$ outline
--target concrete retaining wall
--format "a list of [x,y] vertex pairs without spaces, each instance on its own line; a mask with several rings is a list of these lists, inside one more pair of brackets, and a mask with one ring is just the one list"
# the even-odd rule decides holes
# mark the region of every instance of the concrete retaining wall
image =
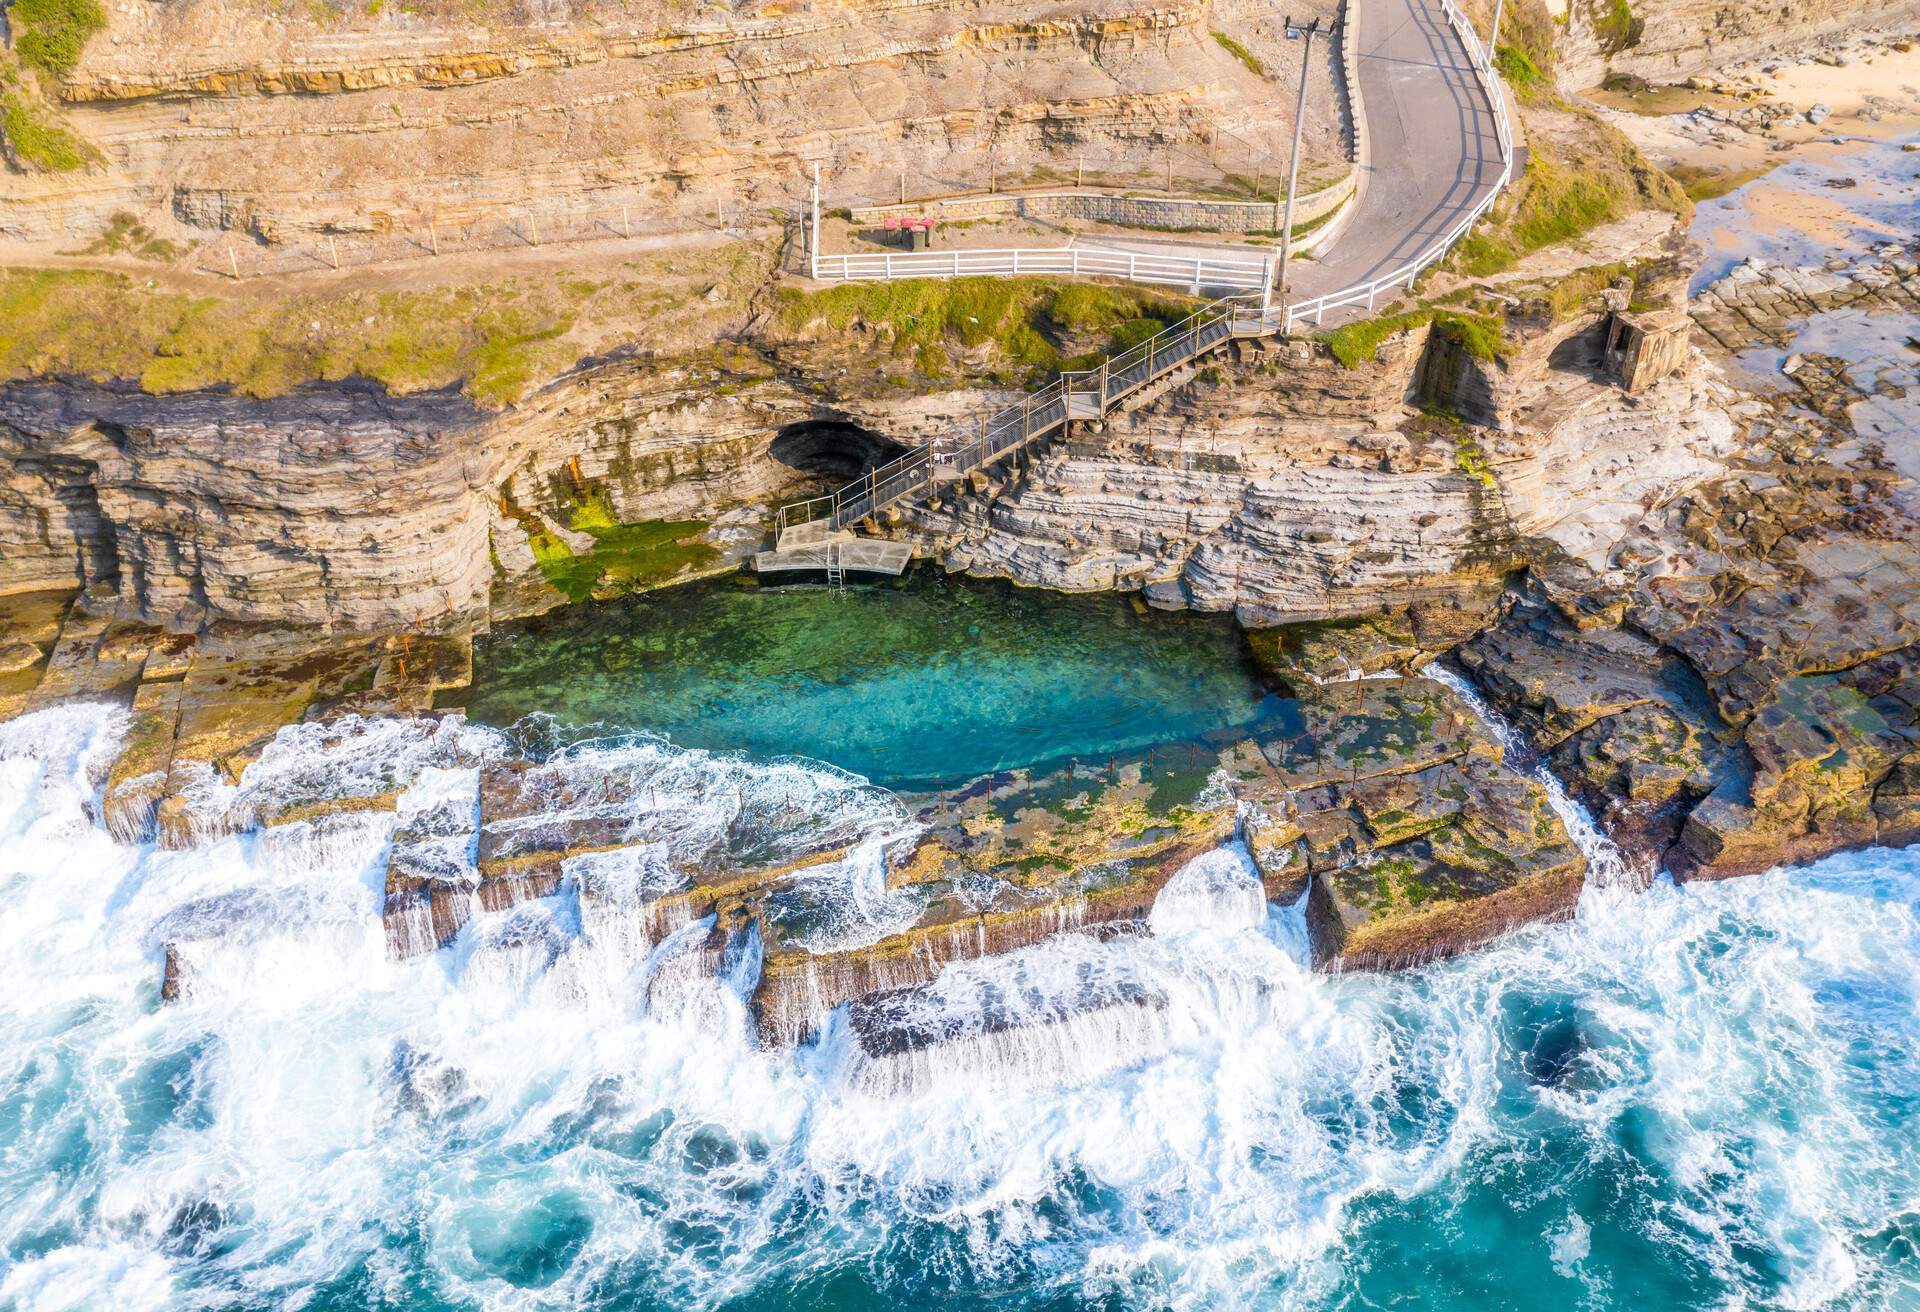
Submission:
[[[1240,234],[1275,231],[1279,225],[1274,203],[1219,201],[1174,197],[1156,197],[1088,191],[980,195],[851,209],[853,223],[878,223],[887,217],[911,214],[952,221],[986,218],[1016,217],[1164,230],[1195,229]],[[1354,193],[1359,175],[1357,170],[1330,186],[1301,197],[1295,206],[1295,228],[1336,212]]]

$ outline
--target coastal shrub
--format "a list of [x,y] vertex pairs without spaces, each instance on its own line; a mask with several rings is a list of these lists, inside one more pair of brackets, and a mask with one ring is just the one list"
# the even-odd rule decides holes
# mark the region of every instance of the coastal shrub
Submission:
[[1266,77],[1266,70],[1262,61],[1237,40],[1227,34],[1217,31],[1211,31],[1214,40],[1257,76]]
[[15,35],[15,52],[23,63],[46,74],[57,77],[68,73],[76,66],[87,40],[106,24],[106,14],[99,0],[14,0],[7,12],[7,21]]
[[91,158],[91,151],[78,136],[59,123],[47,108],[32,101],[22,90],[0,91],[0,130],[11,153],[28,167],[47,172],[70,172],[82,168]]
[[1497,490],[1497,483],[1484,453],[1464,427],[1457,436],[1456,465],[1460,472],[1477,480],[1489,491]]
[[[1189,312],[1177,302],[1138,288],[1055,282],[1047,279],[978,277],[847,284],[808,294],[787,287],[776,298],[776,319],[793,332],[815,327],[839,334],[864,329],[885,338],[894,356],[912,358],[919,373],[937,382],[952,375],[955,349],[984,355],[1008,382],[1064,367],[1092,367],[1102,355],[1140,342]],[[1107,336],[1106,349],[1065,360],[1055,338]]]
[[1526,51],[1514,45],[1502,44],[1497,50],[1494,60],[1495,67],[1523,103],[1533,103],[1551,95],[1550,84],[1540,68]]
[[1638,44],[1644,29],[1643,21],[1634,15],[1627,0],[1589,0],[1593,28],[1604,52],[1608,54],[1617,54]]
[[[1555,48],[1560,26],[1542,0],[1506,0],[1498,44],[1494,51],[1495,64],[1517,90],[1524,92],[1525,85],[1535,85],[1543,93],[1551,93],[1555,60]],[[1490,31],[1494,5],[1491,0],[1473,0],[1471,6],[1484,41]],[[1509,68],[1507,58],[1514,58],[1518,66]],[[1504,55],[1509,49],[1515,54],[1511,57]]]
[[125,254],[161,262],[170,262],[180,257],[189,248],[157,236],[131,213],[122,211],[112,214],[107,229],[77,252],[86,255]]
[[1322,335],[1337,360],[1347,369],[1356,369],[1373,361],[1380,346],[1395,335],[1431,324],[1436,332],[1459,344],[1473,359],[1492,361],[1507,349],[1503,326],[1497,316],[1469,310],[1443,308],[1426,301],[1416,310],[1360,321]]

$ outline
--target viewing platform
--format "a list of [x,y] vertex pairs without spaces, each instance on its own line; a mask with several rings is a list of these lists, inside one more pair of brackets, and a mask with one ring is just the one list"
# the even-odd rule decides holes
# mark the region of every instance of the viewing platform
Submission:
[[790,527],[781,532],[773,549],[757,553],[753,560],[757,574],[796,571],[823,571],[833,583],[848,571],[896,576],[903,573],[913,554],[910,544],[888,540],[856,537],[851,531],[831,528],[829,521],[822,520]]

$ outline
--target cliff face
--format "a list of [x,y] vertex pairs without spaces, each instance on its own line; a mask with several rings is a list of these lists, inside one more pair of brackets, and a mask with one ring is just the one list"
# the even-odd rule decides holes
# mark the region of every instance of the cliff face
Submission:
[[1609,73],[1621,73],[1659,82],[1677,82],[1731,63],[1763,57],[1826,35],[1920,16],[1920,6],[1909,0],[1773,0],[1768,4],[1743,0],[1633,0],[1625,7],[1598,0],[1564,0],[1565,23],[1557,42],[1561,85],[1578,90],[1599,85]]
[[487,481],[479,436],[485,421],[466,401],[449,395],[393,397],[373,387],[316,388],[266,402],[228,395],[169,397],[77,384],[43,384],[0,391],[0,446],[6,469],[0,531],[9,547],[0,561],[0,590],[11,592],[116,578],[125,607],[152,622],[189,628],[212,620],[271,621],[306,627],[380,629],[479,611],[487,593],[486,518],[477,490]]
[[[505,585],[539,578],[530,536],[553,535],[590,550],[565,528],[589,503],[618,521],[697,520],[756,544],[773,503],[857,474],[864,464],[979,394],[827,406],[744,350],[697,359],[610,362],[581,371],[494,417],[449,394],[395,399],[365,386],[315,389],[270,402],[220,395],[155,397],[109,388],[46,384],[0,392],[0,437],[9,449],[0,591],[117,580],[127,615],[170,626],[243,619],[327,629],[377,630],[482,619]],[[1731,429],[1712,386],[1683,376],[1636,397],[1599,383],[1585,357],[1561,349],[1571,332],[1597,333],[1591,317],[1518,342],[1501,362],[1462,361],[1424,325],[1387,339],[1366,368],[1347,369],[1318,341],[1254,342],[1165,384],[1130,411],[977,475],[941,501],[901,509],[893,526],[951,568],[1069,590],[1142,588],[1155,605],[1235,612],[1254,625],[1356,615],[1495,592],[1537,538],[1598,560],[1644,510],[1712,474]],[[1490,409],[1506,427],[1472,427],[1451,416],[1455,407]]]
[[[1604,380],[1589,353],[1575,349],[1603,327],[1591,314],[1521,339],[1496,363],[1464,358],[1424,325],[1392,337],[1361,369],[1345,369],[1322,342],[1253,343],[1145,404],[993,476],[980,476],[946,503],[902,517],[950,567],[1070,590],[1141,586],[1156,605],[1235,612],[1253,626],[1365,614],[1486,594],[1522,563],[1536,538],[1599,560],[1648,509],[1719,471],[1733,431],[1724,390],[1689,372],[1633,397]],[[1471,427],[1456,416],[1477,411],[1498,427]]]
[[457,394],[394,396],[364,384],[312,387],[271,401],[208,393],[163,397],[128,389],[52,382],[0,389],[0,595],[105,582],[117,590],[123,617],[179,629],[232,622],[369,633],[483,621],[498,583],[538,577],[523,525],[499,510],[560,517],[590,488],[622,519],[717,516],[739,506],[764,506],[815,478],[775,457],[772,436],[812,411],[790,388],[759,373],[640,361],[604,364],[562,381],[507,416],[485,414]]
[[[614,360],[583,368],[497,415],[446,394],[393,398],[366,387],[315,388],[271,402],[204,393],[162,398],[103,387],[25,385],[0,393],[0,432],[14,457],[6,489],[0,592],[117,581],[128,616],[174,627],[238,619],[353,631],[475,621],[524,608],[504,596],[541,575],[536,553],[594,550],[577,522],[697,521],[723,550],[759,546],[772,505],[846,478],[987,398],[966,387],[925,397],[837,393],[865,363],[858,334],[829,343],[767,345],[781,366],[740,345],[667,359]],[[1155,386],[1126,410],[976,474],[930,503],[899,507],[887,528],[951,568],[1067,590],[1142,589],[1154,605],[1227,612],[1260,626],[1491,596],[1541,538],[1597,562],[1644,511],[1714,473],[1732,428],[1713,385],[1688,374],[1630,396],[1601,376],[1595,311],[1545,321],[1516,298],[1499,357],[1483,361],[1423,321],[1388,335],[1353,369],[1319,339],[1245,342]]]
[[[1270,15],[1236,3],[1147,6],[1111,0],[1043,18],[1006,4],[743,5],[718,22],[671,5],[552,6],[536,22],[510,12],[389,5],[306,12],[193,1],[117,8],[55,93],[69,123],[102,154],[97,169],[35,180],[0,197],[0,235],[65,242],[98,229],[114,210],[162,210],[190,228],[239,230],[268,242],[408,231],[436,220],[441,238],[529,223],[622,225],[623,206],[653,227],[714,221],[717,206],[796,209],[813,163],[822,163],[834,197],[894,198],[904,175],[919,193],[970,189],[1088,157],[1091,166],[1154,175],[1168,146],[1182,151],[1181,171],[1246,170],[1264,142],[1287,137],[1293,105],[1268,79],[1291,80],[1300,58]],[[1342,158],[1338,106],[1317,96],[1307,143],[1312,159]],[[1212,38],[1216,26],[1233,31],[1267,71],[1257,74]]]

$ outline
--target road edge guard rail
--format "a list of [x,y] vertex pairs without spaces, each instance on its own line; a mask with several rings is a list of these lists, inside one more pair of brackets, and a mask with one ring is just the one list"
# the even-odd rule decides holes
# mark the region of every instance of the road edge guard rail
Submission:
[[[1326,312],[1365,302],[1370,313],[1380,293],[1403,283],[1410,288],[1420,273],[1440,261],[1491,207],[1513,177],[1514,147],[1503,94],[1480,39],[1454,0],[1441,0],[1443,12],[1455,30],[1492,112],[1503,166],[1493,186],[1454,227],[1414,259],[1378,278],[1298,304],[1284,305],[1276,316],[1265,308],[1272,262],[1214,262],[1143,256],[1131,258],[1161,262],[1135,281],[1176,281],[1199,287],[1198,272],[1170,280],[1164,265],[1189,266],[1204,264],[1260,270],[1261,278],[1241,292],[1260,290],[1264,301],[1255,307],[1236,295],[1211,302],[1185,319],[1091,370],[1062,372],[1038,391],[978,422],[957,425],[833,493],[780,507],[776,516],[776,538],[793,527],[824,520],[832,530],[847,528],[916,493],[930,492],[1075,419],[1101,419],[1112,405],[1230,339],[1290,332],[1309,316],[1319,326]],[[1026,263],[1031,256],[1117,256],[1121,253],[1067,251],[950,252],[821,258],[888,261],[879,277],[928,276],[892,272],[892,261],[931,259],[957,270],[967,255],[1009,256],[1011,269],[1025,274],[1054,271]]]
[[1285,305],[1279,330],[1290,334],[1298,322],[1311,317],[1316,326],[1322,325],[1326,312],[1365,302],[1369,314],[1374,310],[1379,294],[1402,284],[1410,289],[1420,273],[1443,259],[1493,205],[1512,179],[1515,151],[1503,93],[1497,75],[1476,32],[1454,0],[1441,0],[1443,11],[1459,37],[1481,89],[1490,105],[1501,156],[1501,171],[1490,189],[1456,225],[1413,259],[1378,278],[1299,303]]

